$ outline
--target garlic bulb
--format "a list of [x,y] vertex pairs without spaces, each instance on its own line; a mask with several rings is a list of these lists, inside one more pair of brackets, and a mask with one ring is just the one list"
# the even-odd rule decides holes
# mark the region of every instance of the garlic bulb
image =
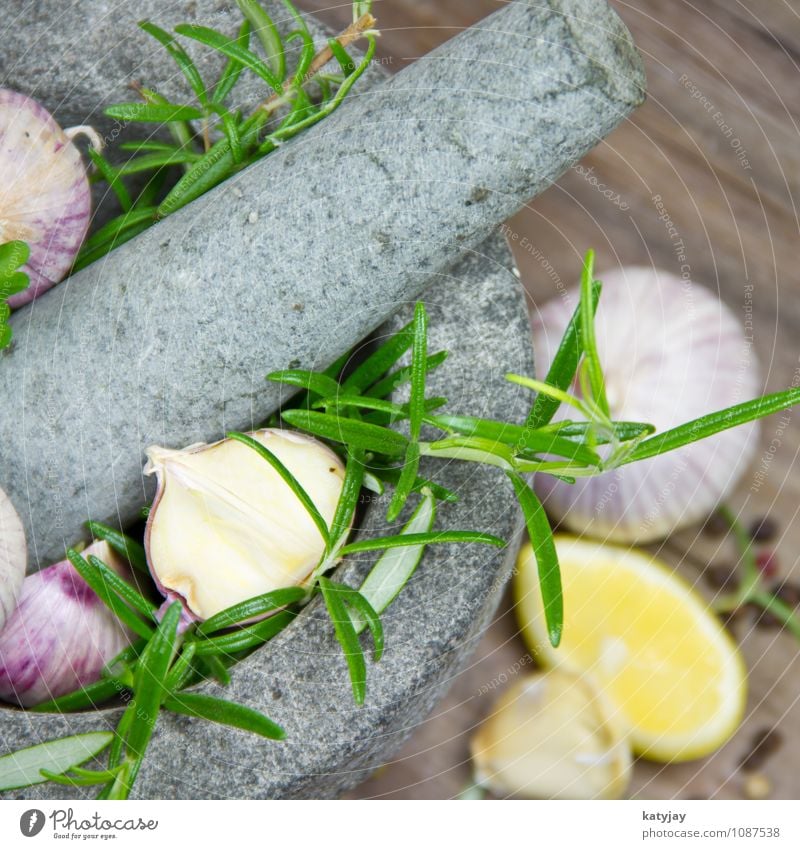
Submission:
[[554,670],[545,673],[523,676],[516,680],[501,697],[490,715],[470,741],[475,773],[475,781],[497,795],[539,799],[616,799],[623,795],[629,783],[631,767],[630,749],[612,708],[600,691],[586,678],[562,671]]
[[[761,390],[755,359],[741,323],[728,307],[705,288],[656,269],[632,267],[601,275],[603,287],[595,323],[599,355],[606,377],[607,393],[612,419],[652,423],[659,432],[757,396]],[[653,541],[664,537],[676,529],[703,520],[732,489],[752,459],[757,446],[758,425],[754,422],[672,452],[569,484],[546,475],[536,475],[533,485],[549,512],[571,530],[624,543]],[[545,375],[579,295],[576,291],[548,303],[534,316],[533,329],[537,368]],[[579,418],[575,410],[562,406],[555,418]]]
[[80,153],[71,140],[70,131],[64,131],[47,111],[33,99],[8,89],[0,89],[0,243],[19,239],[30,246],[30,257],[22,270],[30,276],[30,284],[26,290],[10,297],[7,301],[11,307],[18,307],[32,300],[57,283],[67,274],[86,235],[91,213],[91,199],[88,178]]
[[[0,634],[0,699],[28,707],[67,693],[97,680],[104,665],[130,643],[132,635],[86,584],[69,561],[65,560],[24,578],[16,607]],[[127,580],[131,577],[128,567],[105,542],[97,541],[82,552],[85,557],[94,555]]]
[[16,597],[24,579],[27,562],[27,548],[23,525],[8,496],[0,488],[0,630],[1,632],[16,603]]
[[[235,440],[226,439],[216,443],[195,445],[182,450],[150,447],[145,473],[158,475],[158,491],[148,518],[144,542],[152,575],[165,593],[179,596],[198,619],[205,619],[240,601],[279,588],[304,583],[324,553],[325,543],[305,508],[271,465],[251,448]],[[338,457],[319,441],[297,433],[266,428],[251,434],[279,459],[302,485],[328,525],[332,521],[343,483],[344,469]]]

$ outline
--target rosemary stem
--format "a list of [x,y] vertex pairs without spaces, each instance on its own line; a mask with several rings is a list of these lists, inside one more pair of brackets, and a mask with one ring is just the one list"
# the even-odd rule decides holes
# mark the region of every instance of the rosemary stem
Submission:
[[496,466],[504,470],[512,469],[511,463],[505,458],[486,452],[466,447],[458,446],[446,447],[427,442],[418,442],[420,455],[476,462],[482,464]]
[[727,609],[731,610],[743,605],[752,600],[754,596],[762,591],[761,576],[752,546],[752,541],[746,530],[731,509],[724,505],[718,507],[718,512],[728,525],[733,535],[740,553],[740,562],[742,570],[742,576],[736,591],[728,602],[735,601],[734,606]]
[[736,590],[732,593],[721,596],[713,602],[713,609],[719,613],[731,613],[749,604],[754,604],[775,617],[796,639],[800,640],[800,618],[794,608],[766,588],[753,551],[752,540],[747,531],[730,508],[722,504],[717,511],[727,523],[740,551],[740,561],[742,572],[742,577]]
[[760,589],[752,593],[749,600],[757,604],[767,612],[774,616],[800,641],[800,619],[793,608],[781,599],[764,590]]
[[[368,31],[373,30],[377,20],[369,13],[365,13],[356,21],[352,23],[336,37],[336,41],[344,48],[361,38]],[[303,82],[309,81],[329,62],[333,59],[333,53],[330,46],[326,46],[317,53],[312,60],[305,75]],[[269,115],[283,102],[286,94],[291,90],[294,81],[289,77],[283,84],[284,96],[274,93],[257,107],[255,111],[266,111]]]

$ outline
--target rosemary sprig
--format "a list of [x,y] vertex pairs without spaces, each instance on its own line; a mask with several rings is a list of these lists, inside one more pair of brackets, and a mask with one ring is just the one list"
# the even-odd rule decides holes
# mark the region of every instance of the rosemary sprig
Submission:
[[322,413],[298,409],[289,409],[282,414],[283,420],[292,427],[305,431],[315,436],[344,444],[350,447],[385,456],[390,459],[395,459],[405,454],[409,441],[403,434],[380,425],[359,421],[347,415]]
[[[789,390],[712,414],[662,434],[651,436],[654,429],[648,424],[611,421],[592,323],[602,286],[593,276],[593,252],[588,252],[583,269],[580,300],[545,382],[514,374],[506,378],[536,392],[530,411],[523,425],[427,411],[424,384],[426,353],[424,307],[417,304],[414,321],[387,340],[335,388],[331,383],[335,371],[316,384],[323,398],[312,405],[325,408],[325,413],[305,408],[283,410],[281,419],[289,425],[343,446],[348,455],[357,450],[363,453],[371,469],[393,470],[396,489],[386,514],[389,522],[398,516],[398,503],[404,503],[412,490],[408,482],[417,476],[419,457],[453,458],[497,467],[505,473],[520,504],[539,562],[540,580],[550,639],[557,646],[563,627],[563,606],[557,560],[545,511],[521,475],[531,472],[549,473],[567,480],[599,474],[626,463],[672,450],[731,427],[790,406],[800,400],[800,389]],[[388,395],[393,388],[379,373],[393,368],[411,346],[413,359],[405,374],[411,382],[411,402],[406,410],[396,406],[383,406],[382,411],[395,417],[382,424],[361,419],[377,406],[367,399]],[[549,424],[562,403],[574,407],[587,421]],[[339,552],[343,554],[379,549],[388,539],[353,542]],[[419,439],[422,422],[441,429],[446,436],[431,442]],[[410,419],[409,437],[389,426],[402,418]],[[581,384],[582,399],[567,392],[576,376]],[[445,540],[432,532],[418,537],[419,544]],[[392,547],[416,544],[405,534],[405,540],[388,538]],[[303,384],[309,388],[317,373],[304,373]],[[463,533],[462,541],[489,541]],[[281,382],[280,372],[268,377]]]
[[366,663],[355,627],[336,586],[324,576],[320,576],[319,585],[325,604],[334,627],[336,636],[343,650],[349,671],[355,702],[359,705],[363,704],[366,693],[366,680],[367,674]]
[[101,678],[101,679],[78,690],[55,699],[50,700],[29,709],[34,712],[51,713],[63,713],[81,710],[87,707],[97,707],[102,705],[110,699],[127,689],[124,683],[114,678]]
[[149,576],[149,572],[144,547],[133,539],[112,527],[96,521],[90,521],[86,523],[87,531],[95,538],[106,541],[108,545],[123,557],[139,572]]
[[255,624],[240,628],[220,636],[215,636],[196,641],[196,653],[198,657],[213,656],[236,659],[234,656],[260,646],[267,642],[283,630],[297,615],[294,610],[285,610]]
[[523,513],[537,564],[539,581],[549,638],[552,645],[557,648],[561,639],[563,624],[563,597],[559,565],[551,528],[543,507],[536,495],[521,476],[513,472],[507,472]]
[[[791,406],[800,400],[800,389],[792,389],[717,412],[658,435],[649,424],[611,421],[591,323],[600,293],[589,253],[584,269],[580,301],[546,381],[515,374],[506,378],[536,393],[523,424],[448,413],[445,398],[426,397],[427,375],[447,354],[428,356],[426,309],[418,303],[411,323],[386,340],[352,370],[350,353],[322,372],[294,370],[271,373],[267,378],[302,391],[277,419],[326,440],[345,460],[345,479],[332,522],[328,524],[290,471],[248,434],[230,433],[271,465],[310,514],[324,542],[324,553],[305,586],[277,590],[232,606],[203,623],[187,625],[178,636],[181,605],[174,602],[160,620],[151,602],[97,559],[70,550],[68,557],[100,599],[142,638],[111,661],[100,681],[41,706],[37,710],[75,710],[117,695],[128,702],[111,745],[106,770],[84,770],[75,756],[44,766],[35,779],[85,786],[105,781],[100,798],[125,798],[130,793],[161,709],[172,710],[278,740],[283,732],[273,721],[247,707],[183,690],[210,674],[226,684],[231,665],[281,632],[309,599],[320,594],[344,653],[356,702],[363,703],[367,692],[367,663],[358,634],[370,629],[376,663],[385,647],[381,615],[413,575],[427,545],[444,543],[505,545],[504,541],[480,531],[435,530],[436,500],[456,497],[435,480],[419,475],[420,458],[454,458],[498,468],[518,500],[536,555],[550,641],[557,646],[562,634],[564,614],[558,563],[547,516],[523,475],[537,471],[572,480],[669,451],[733,426]],[[722,610],[753,602],[773,612],[800,638],[800,622],[784,602],[764,588],[745,533],[729,515],[732,530],[742,546],[743,579],[736,593],[719,601]],[[386,514],[390,522],[417,496],[409,518],[400,530],[378,538],[347,541],[364,488],[382,493],[387,485],[395,488]],[[383,551],[359,588],[332,579],[328,574],[344,556]],[[102,524],[90,523],[90,529],[143,572],[148,564],[140,543]],[[562,403],[577,409],[586,421],[552,421]],[[410,382],[410,401],[401,405],[389,397],[398,385]],[[582,398],[568,391],[577,376]],[[410,364],[399,363],[410,351]],[[402,422],[408,434],[395,429]]]
[[363,452],[357,451],[348,455],[347,459],[343,484],[341,493],[331,525],[331,553],[340,551],[348,536],[357,508],[363,486],[365,470]]
[[71,769],[98,755],[112,742],[113,734],[105,731],[87,733],[60,738],[35,745],[0,757],[0,791],[25,787],[45,782],[48,778],[42,771],[59,774]]
[[341,556],[359,553],[384,550],[392,548],[436,544],[460,544],[475,543],[486,544],[501,548],[506,546],[505,541],[493,535],[474,531],[436,531],[428,533],[405,533],[357,541],[343,547],[340,551]]
[[290,587],[282,589],[275,590],[250,599],[230,607],[216,614],[198,625],[196,631],[197,636],[207,636],[217,631],[232,627],[246,621],[301,601],[306,597],[306,591],[299,587]]
[[[581,299],[565,330],[564,335],[550,367],[545,382],[550,386],[563,390],[568,389],[575,377],[583,351],[582,345],[581,326],[582,322],[587,320],[589,313],[593,321],[600,295],[601,285],[596,281],[592,281],[591,288],[589,309],[587,309],[585,289],[581,288]],[[538,394],[525,423],[526,429],[535,430],[541,428],[550,422],[560,406],[559,401],[551,395]],[[582,280],[590,279],[592,275],[585,268]]]
[[397,519],[413,489],[419,467],[421,454],[419,443],[422,423],[426,412],[426,403],[425,392],[427,365],[427,317],[423,303],[418,303],[415,308],[413,327],[410,400],[408,404],[410,441],[406,450],[405,460],[387,512],[387,521],[392,522]]
[[627,463],[634,462],[668,452],[706,438],[720,432],[789,408],[800,402],[800,386],[757,398],[720,411],[715,412],[651,437],[640,443],[636,448],[623,462]]
[[[67,557],[73,566],[87,584],[120,621],[138,635],[147,639],[153,636],[154,628],[140,617],[131,606],[129,599],[135,595],[139,597],[140,605],[135,609],[140,610],[147,607],[149,603],[132,587],[117,576],[96,558],[94,563],[88,561],[73,549],[67,549]],[[108,575],[112,575],[121,584],[127,588],[121,595],[118,587],[109,583]],[[104,572],[96,564],[100,562]]]
[[7,323],[11,310],[7,303],[8,298],[25,290],[29,284],[29,278],[27,274],[19,270],[28,260],[30,251],[28,244],[22,241],[17,240],[0,244],[0,350],[8,346],[12,338],[12,329]]
[[[579,371],[585,396],[590,396],[597,407],[600,415],[608,419],[610,414],[605,388],[605,381],[597,348],[594,324],[594,314],[596,308],[594,270],[594,252],[590,250],[587,253],[580,281],[580,301],[579,305],[580,315],[579,333],[583,357]],[[585,389],[588,384],[590,392]]]
[[257,453],[271,465],[289,487],[310,516],[327,546],[330,542],[330,532],[326,522],[322,516],[311,498],[300,483],[279,459],[272,452],[259,442],[246,434],[238,432],[228,432],[227,437],[241,442],[249,447]]
[[800,616],[794,608],[769,589],[756,560],[752,539],[733,511],[725,505],[720,505],[716,510],[726,523],[739,551],[740,577],[736,591],[717,597],[712,606],[720,614],[730,614],[749,605],[753,605],[774,616],[796,639],[800,640]]
[[[249,165],[275,150],[279,145],[333,113],[369,65],[375,49],[375,20],[370,13],[371,2],[353,3],[354,22],[317,52],[303,17],[289,0],[284,0],[295,27],[284,37],[258,0],[236,0],[244,19],[235,37],[198,24],[181,24],[171,34],[149,20],[140,22],[139,27],[162,45],[185,78],[193,103],[172,103],[154,90],[133,85],[143,102],[113,104],[104,113],[118,121],[155,124],[169,129],[173,142],[151,141],[121,144],[120,149],[134,152],[132,158],[117,167],[97,151],[88,151],[96,170],[94,180],[105,180],[118,202],[121,213],[86,241],[72,269],[81,269]],[[245,116],[235,108],[235,90],[242,73],[254,74],[265,84],[267,95]],[[180,38],[215,52],[226,60],[220,76],[214,81],[205,80]],[[362,38],[368,42],[365,55],[356,62],[345,48]],[[145,187],[137,193],[125,179],[141,172],[150,176]],[[322,79],[324,67],[334,59],[342,70],[336,83],[332,74]],[[254,34],[262,55],[250,43]],[[289,49],[296,41],[301,45],[298,52]],[[319,79],[318,92],[311,84]],[[290,68],[289,56],[297,56]]]
[[[422,559],[425,548],[424,544],[420,543],[413,546],[388,548],[378,559],[360,587],[360,593],[378,614],[382,613],[396,597],[410,579]],[[422,498],[408,522],[402,530],[402,534],[416,537],[432,531],[436,515],[436,500],[428,488],[422,490]],[[364,629],[368,623],[355,611],[353,615],[357,633]]]
[[259,712],[237,703],[200,694],[182,693],[181,694],[167,697],[164,702],[164,707],[172,712],[203,719],[254,733],[270,739],[280,740],[285,738],[285,732],[281,727]]
[[[324,575],[343,557],[358,553],[407,547],[417,550],[431,543],[479,543],[504,546],[504,541],[491,535],[473,531],[452,531],[416,534],[404,533],[346,544],[350,522],[355,512],[362,487],[365,450],[356,444],[348,455],[345,478],[330,529],[300,483],[286,467],[258,441],[245,434],[233,432],[227,435],[248,446],[273,467],[314,521],[325,543],[324,554],[312,575],[309,596],[317,590],[321,593],[346,659],[356,702],[362,704],[366,694],[366,666],[350,610],[369,626],[375,641],[376,663],[383,651],[383,631],[379,616],[369,600],[353,589],[333,582]],[[221,624],[228,625],[240,621],[243,611],[253,611],[264,600],[264,596],[222,612],[197,629],[200,635],[213,631]],[[214,649],[232,651],[250,645],[247,637],[264,627],[273,636],[269,621],[236,634],[214,640]],[[424,375],[424,338],[426,323],[423,306],[419,304],[414,345],[423,345],[422,353],[417,355]],[[424,393],[419,393],[416,402],[417,410],[415,414],[421,423],[421,411],[424,407]],[[351,410],[350,424],[361,426],[358,412]],[[275,607],[273,595],[268,604]],[[396,433],[385,428],[385,433]],[[399,490],[403,476],[401,471]]]

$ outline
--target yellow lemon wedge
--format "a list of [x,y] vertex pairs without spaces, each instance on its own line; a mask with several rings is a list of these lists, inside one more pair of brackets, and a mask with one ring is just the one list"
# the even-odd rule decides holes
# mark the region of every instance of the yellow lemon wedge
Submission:
[[542,665],[590,675],[615,704],[628,731],[634,751],[647,758],[665,762],[695,759],[713,752],[731,736],[742,720],[746,697],[746,667],[737,646],[697,592],[666,565],[645,552],[557,534],[555,542],[561,569],[564,599],[564,630],[560,646],[554,649],[549,643],[538,583],[537,564],[530,544],[523,547],[518,559],[515,586],[516,608],[522,634],[531,651]]

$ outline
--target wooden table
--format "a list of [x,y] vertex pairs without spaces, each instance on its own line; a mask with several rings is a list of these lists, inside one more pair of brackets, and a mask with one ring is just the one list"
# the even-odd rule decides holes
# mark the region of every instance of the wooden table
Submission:
[[[598,271],[624,264],[652,264],[679,273],[673,242],[655,206],[658,195],[683,240],[693,279],[714,289],[743,319],[748,287],[752,283],[753,343],[768,392],[800,382],[800,295],[797,206],[800,195],[800,0],[613,0],[645,57],[649,84],[649,101],[581,163],[617,198],[612,200],[574,168],[509,223],[531,246],[516,253],[531,304],[542,303],[556,293],[554,280],[574,281],[583,252],[592,245],[598,253]],[[775,798],[800,798],[800,648],[787,634],[755,627],[746,619],[736,626],[751,673],[747,721],[730,743],[709,759],[680,765],[635,764],[632,795],[643,798],[742,798],[745,777],[738,766],[757,729],[778,726],[785,744],[763,767]],[[472,663],[455,679],[449,695],[419,727],[398,757],[351,795],[358,797],[447,798],[457,795],[469,778],[467,739],[491,705],[492,697],[479,693],[487,682],[502,680],[531,667],[508,603],[487,633]],[[750,491],[760,461],[740,485],[731,505],[751,519],[767,513],[779,521],[778,556],[782,572],[800,578],[800,464],[800,418],[795,412],[784,429],[774,417],[761,428],[762,451],[775,453],[757,493]],[[394,71],[498,7],[496,0],[378,0],[373,8],[384,36],[379,43],[384,64]],[[693,579],[708,560],[730,560],[734,552],[707,536],[691,530],[671,539],[659,552]],[[349,5],[307,0],[301,3],[337,26],[348,23]]]

